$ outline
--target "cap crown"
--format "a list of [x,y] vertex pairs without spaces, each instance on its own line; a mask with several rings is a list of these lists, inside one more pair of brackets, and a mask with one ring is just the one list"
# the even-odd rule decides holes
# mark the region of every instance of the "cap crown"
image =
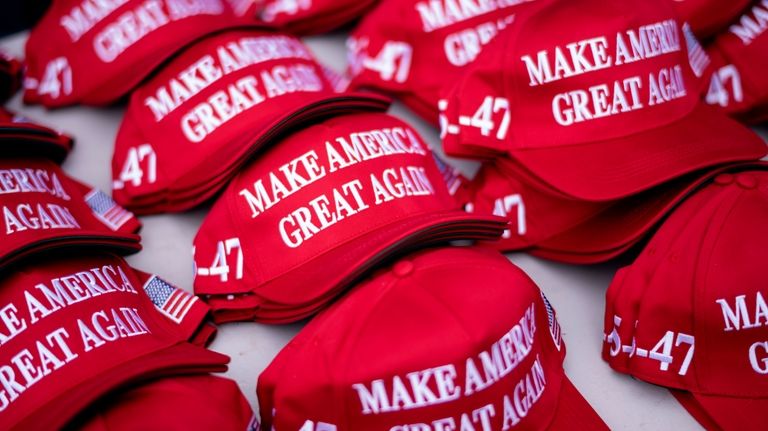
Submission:
[[260,378],[258,391],[263,419],[276,428],[295,428],[309,421],[335,425],[340,429],[388,429],[397,425],[429,423],[444,418],[475,421],[492,405],[496,416],[489,419],[492,429],[501,429],[503,420],[508,424],[519,422],[523,428],[540,429],[546,426],[556,409],[565,351],[554,314],[533,282],[520,270],[496,252],[476,249],[445,248],[422,252],[401,261],[358,286],[347,298],[312,321],[277,357]]
[[762,222],[768,214],[768,172],[752,171],[732,175],[725,174],[681,204],[662,226],[635,263],[620,271],[607,293],[606,334],[603,356],[614,368],[657,384],[707,394],[738,396],[768,396],[768,343],[768,307],[765,300],[768,295],[762,273],[768,231]]

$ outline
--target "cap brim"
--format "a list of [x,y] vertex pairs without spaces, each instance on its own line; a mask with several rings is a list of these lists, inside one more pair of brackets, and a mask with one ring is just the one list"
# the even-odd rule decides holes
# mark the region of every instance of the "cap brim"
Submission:
[[[388,258],[423,245],[441,242],[446,237],[450,240],[460,239],[453,235],[466,227],[487,226],[492,230],[482,237],[474,233],[475,229],[469,229],[469,233],[461,238],[466,240],[485,239],[501,235],[507,224],[506,220],[493,216],[478,216],[456,210],[449,210],[440,212],[416,215],[403,220],[399,220],[357,237],[345,244],[308,262],[298,270],[289,272],[254,290],[256,294],[271,302],[287,305],[303,305],[323,297],[340,286],[346,286],[376,265]],[[328,268],[339,268],[339,271],[329,271]],[[314,280],[307,284],[306,280]]]
[[677,390],[669,390],[673,395],[690,414],[703,426],[707,429],[715,429],[749,431],[760,431],[765,430],[768,419],[768,398],[748,398],[706,395]]
[[68,232],[64,234],[54,231],[41,234],[35,240],[31,241],[0,256],[0,272],[7,270],[21,260],[27,257],[62,249],[97,249],[101,251],[110,251],[125,255],[139,252],[142,248],[140,235],[130,233],[109,233],[90,230],[82,230],[77,232]]
[[563,375],[557,406],[553,419],[546,429],[554,431],[574,429],[572,430],[608,430],[608,427],[594,410],[588,402],[578,391],[567,376]]
[[536,247],[554,252],[563,252],[567,254],[586,254],[615,256],[610,250],[626,249],[637,242],[688,196],[705,185],[718,174],[751,170],[768,170],[768,163],[762,162],[731,164],[717,169],[694,173],[634,196],[622,200],[583,223],[538,243]]
[[618,139],[567,146],[532,149],[511,149],[511,154],[537,176],[557,189],[578,199],[601,201],[627,197],[692,171],[730,162],[757,160],[764,156],[768,150],[765,143],[755,133],[707,105],[700,103],[691,113],[682,119],[662,127]]
[[15,425],[13,429],[44,429],[49,430],[60,429],[85,408],[106,394],[131,384],[159,377],[166,376],[226,371],[229,357],[200,347],[185,343],[179,343],[147,354],[113,367],[66,391],[66,393],[47,402],[38,409],[36,414],[27,416]]
[[73,141],[66,137],[54,137],[23,130],[9,131],[0,130],[0,155],[7,157],[45,157],[59,164],[64,161],[71,150],[73,146]]

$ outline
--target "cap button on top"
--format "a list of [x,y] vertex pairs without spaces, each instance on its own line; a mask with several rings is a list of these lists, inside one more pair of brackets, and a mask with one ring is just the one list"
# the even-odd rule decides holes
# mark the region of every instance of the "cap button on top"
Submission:
[[727,185],[733,183],[734,179],[733,175],[725,173],[721,174],[720,174],[715,177],[714,182],[719,185]]
[[399,277],[403,277],[407,276],[412,273],[414,269],[414,265],[411,261],[407,260],[401,260],[394,265],[393,270],[394,274]]
[[737,178],[737,183],[741,188],[746,189],[753,189],[757,187],[757,179],[753,175],[747,174],[740,174]]

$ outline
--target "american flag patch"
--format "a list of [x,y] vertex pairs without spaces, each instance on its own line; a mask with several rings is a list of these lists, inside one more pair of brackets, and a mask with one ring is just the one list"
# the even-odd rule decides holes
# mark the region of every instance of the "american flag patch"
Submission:
[[440,158],[437,154],[433,153],[433,157],[449,191],[450,195],[454,195],[461,185],[462,182],[459,170],[450,165]]
[[540,292],[542,298],[544,302],[548,318],[548,324],[550,331],[552,337],[558,350],[562,349],[561,348],[562,336],[560,326],[555,316],[553,308],[543,292]]
[[92,189],[85,197],[85,201],[97,218],[113,230],[117,230],[134,216],[131,213],[120,206],[109,196],[100,190],[96,189]]
[[144,284],[143,289],[157,309],[177,324],[181,322],[197,300],[197,297],[183,290],[173,286],[156,276],[153,276]]

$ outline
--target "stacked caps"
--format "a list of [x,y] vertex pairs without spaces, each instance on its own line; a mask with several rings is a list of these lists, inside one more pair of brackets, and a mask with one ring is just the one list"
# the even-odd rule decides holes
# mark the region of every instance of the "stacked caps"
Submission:
[[[128,106],[114,146],[113,199],[66,176],[58,166],[73,144],[69,138],[3,112],[0,139],[4,157],[0,175],[7,235],[0,265],[15,268],[0,278],[5,328],[0,327],[2,379],[13,380],[0,395],[0,419],[10,428],[143,429],[142,415],[152,412],[160,428],[426,431],[449,429],[607,429],[564,374],[565,343],[553,308],[532,280],[497,251],[524,250],[545,258],[576,263],[602,262],[625,252],[661,226],[635,264],[620,271],[608,292],[603,357],[617,370],[669,388],[689,412],[708,429],[763,429],[766,391],[760,376],[768,374],[768,313],[760,280],[765,235],[756,227],[766,217],[768,184],[765,143],[740,123],[765,120],[765,2],[734,2],[712,14],[713,2],[658,0],[633,4],[588,0],[495,1],[477,6],[395,0],[344,2],[309,0],[159,0],[86,3],[57,0],[29,38],[25,100],[55,107],[77,103],[104,105],[128,96]],[[206,373],[225,369],[228,358],[201,348],[215,331],[204,320],[293,323],[317,314],[259,377],[260,425],[234,383]],[[195,297],[154,276],[130,268],[117,253],[139,250],[138,221],[131,215],[183,211],[214,202],[193,243]],[[397,97],[417,113],[440,127],[444,152],[484,162],[471,181],[437,158],[413,127],[386,113],[390,100],[361,90],[377,90]],[[345,25],[366,12],[348,41],[350,83],[318,62],[296,34],[319,33]],[[87,254],[65,257],[50,250],[77,246]],[[446,247],[451,240],[481,240],[480,246]],[[732,363],[726,378],[712,369]],[[18,75],[9,61],[9,84]]]
[[681,404],[708,430],[758,430],[766,428],[768,398],[768,309],[763,271],[767,254],[765,246],[768,235],[764,221],[768,215],[768,173],[765,165],[759,170],[749,170],[733,174],[719,174],[712,182],[682,203],[663,224],[634,263],[618,272],[607,292],[603,357],[615,370],[654,384],[668,387]]
[[93,3],[80,0],[55,0],[30,34],[26,47],[26,69],[24,81],[24,100],[28,103],[40,103],[47,107],[59,107],[79,103],[91,105],[105,105],[116,101],[127,94],[159,65],[187,44],[209,33],[233,26],[237,20],[226,0],[163,0],[147,1],[135,0],[100,2]]
[[[203,322],[210,310],[201,300],[155,276],[132,269],[118,254],[139,251],[138,220],[104,193],[67,176],[59,164],[72,146],[72,139],[3,110],[0,158],[0,179],[3,241],[0,250],[0,358],[3,374],[0,396],[0,418],[4,429],[59,429],[77,416],[85,418],[83,411],[95,402],[109,403],[102,398],[120,388],[130,387],[145,381],[178,374],[198,374],[202,385],[208,380],[220,380],[204,373],[225,370],[229,358],[199,347],[210,339],[214,329]],[[250,412],[241,423],[249,423]]]
[[[0,108],[0,208],[2,227],[0,253],[0,428],[12,430],[47,429],[148,429],[147,411],[160,426],[179,426],[181,417],[188,425],[214,424],[218,429],[243,430],[253,425],[252,411],[234,382],[208,374],[227,370],[228,357],[205,349],[216,329],[206,323],[210,308],[196,297],[154,275],[131,268],[121,256],[141,250],[138,219],[108,195],[67,175],[60,165],[74,146],[71,137]],[[117,81],[128,84],[130,79],[141,79],[139,64],[118,61],[101,69],[81,64],[93,53],[81,45],[55,48],[63,39],[54,34],[69,16],[72,30],[92,44],[92,28],[82,27],[95,16],[92,7],[84,16],[76,2],[56,2],[32,38],[25,84],[27,98],[55,106],[78,102],[104,104],[123,94],[130,87],[118,88],[110,78],[122,75]],[[4,99],[18,90],[20,62],[3,56],[0,94]],[[159,2],[144,2],[142,16],[160,18]],[[117,40],[115,26],[92,22],[91,26]],[[222,400],[219,411],[202,408],[210,405],[210,395]],[[129,25],[128,12],[122,10],[118,25]],[[133,60],[160,62],[162,58],[137,56]],[[44,48],[37,48],[40,32],[47,34]],[[58,21],[63,8],[73,13]],[[49,63],[41,73],[37,61]],[[102,2],[98,7],[109,7],[112,3]],[[196,29],[187,27],[186,37]],[[72,70],[66,57],[72,55]],[[188,411],[190,404],[201,407]],[[225,421],[218,417],[225,410]]]
[[597,263],[615,257],[635,244],[679,201],[721,171],[742,169],[732,164],[756,161],[767,153],[765,145],[756,134],[702,101],[700,95],[709,63],[691,30],[667,2],[651,2],[626,10],[621,6],[589,0],[573,4],[551,1],[533,5],[518,14],[514,23],[498,36],[440,103],[443,144],[447,154],[486,160],[481,172],[472,182],[465,182],[459,195],[468,210],[508,217],[512,225],[501,241],[487,245],[505,251],[526,249],[542,257],[573,263]]
[[215,321],[250,320],[272,323],[283,323],[298,320],[316,312],[362,275],[380,262],[413,249],[459,239],[492,239],[501,234],[506,225],[502,218],[469,214],[460,210],[449,193],[445,180],[428,146],[409,125],[394,117],[380,113],[362,113],[329,118],[291,134],[257,157],[241,171],[220,196],[203,223],[194,242],[195,292],[203,296],[213,309]]
[[332,81],[299,39],[287,34],[252,27],[231,29],[202,38],[182,51],[132,93],[126,114],[118,132],[113,159],[113,187],[115,199],[126,207],[143,214],[187,210],[207,200],[223,188],[254,153],[275,141],[277,137],[319,116],[361,110],[383,110],[389,105],[387,100],[377,96],[357,93],[336,92]]
[[364,430],[533,429],[554,429],[608,430],[604,423],[569,381],[562,368],[565,346],[554,310],[532,280],[500,254],[491,250],[467,247],[448,247],[419,252],[403,259],[365,281],[340,302],[314,319],[284,348],[259,378],[258,391],[263,429],[289,429]]

